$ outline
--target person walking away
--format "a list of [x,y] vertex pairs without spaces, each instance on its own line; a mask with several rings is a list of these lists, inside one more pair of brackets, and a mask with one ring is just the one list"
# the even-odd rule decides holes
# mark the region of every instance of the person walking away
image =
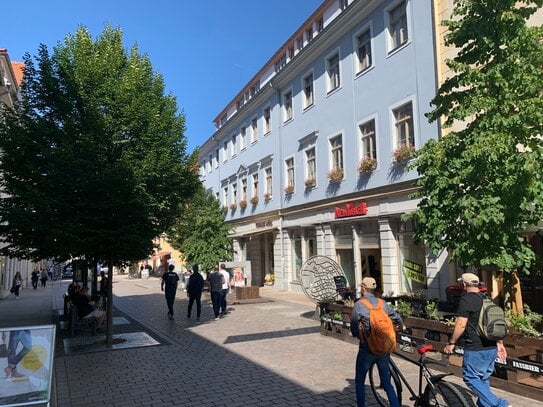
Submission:
[[31,274],[31,276],[32,286],[34,290],[37,290],[38,286],[39,274],[38,270],[34,270]]
[[46,287],[46,283],[48,278],[48,275],[46,270],[42,270],[40,275],[41,287]]
[[467,385],[478,397],[477,406],[484,407],[506,407],[510,406],[509,402],[494,395],[490,388],[489,378],[493,372],[496,357],[503,360],[507,359],[507,352],[503,344],[503,340],[492,341],[480,336],[478,330],[480,312],[483,305],[483,297],[479,288],[480,282],[478,276],[472,273],[464,273],[458,281],[464,286],[465,294],[461,297],[458,305],[456,322],[453,333],[448,344],[444,349],[444,353],[452,354],[457,344],[463,345],[464,349],[462,368],[463,380]]
[[179,279],[178,274],[174,272],[175,266],[173,263],[168,266],[168,271],[162,275],[161,286],[161,290],[165,292],[165,294],[168,310],[168,318],[173,321],[174,318],[174,311],[173,307],[178,285]]
[[204,280],[202,276],[199,272],[199,268],[198,265],[193,265],[192,269],[192,273],[188,281],[186,288],[187,294],[189,298],[189,302],[187,312],[187,318],[190,318],[193,305],[194,302],[196,302],[197,316],[197,321],[200,321],[201,313],[201,298],[202,292],[204,285]]
[[21,272],[17,271],[13,279],[11,291],[16,297],[16,299],[19,299],[20,287],[21,289],[22,283],[22,278],[20,273]]
[[219,313],[221,304],[222,294],[222,289],[224,282],[224,277],[219,271],[218,266],[215,266],[213,271],[208,275],[209,286],[212,303],[214,315],[216,320],[219,319]]
[[[351,332],[353,336],[360,338],[360,344],[356,360],[355,377],[355,383],[357,402],[357,407],[365,406],[365,380],[371,365],[376,362],[378,368],[381,384],[385,391],[389,400],[391,407],[400,407],[398,399],[391,382],[391,377],[389,365],[390,357],[390,352],[395,344],[395,335],[392,324],[403,325],[402,317],[388,304],[383,299],[375,297],[376,285],[375,278],[369,277],[362,278],[361,288],[362,296],[361,300],[357,301],[354,306],[351,322]],[[376,336],[382,332],[377,332],[377,327],[372,321],[370,313],[379,312],[375,309],[381,309],[390,318],[390,328],[392,329],[393,337],[383,339]],[[376,345],[381,346],[388,343],[388,349],[376,349]]]
[[220,316],[224,316],[228,313],[227,308],[227,297],[229,290],[230,279],[230,275],[226,268],[225,264],[224,263],[220,265],[220,272],[224,279],[224,281],[222,285],[221,298],[221,309]]

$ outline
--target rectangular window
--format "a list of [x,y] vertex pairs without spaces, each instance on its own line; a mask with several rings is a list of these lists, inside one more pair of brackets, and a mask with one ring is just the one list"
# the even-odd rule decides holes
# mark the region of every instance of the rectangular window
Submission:
[[223,162],[226,162],[228,158],[228,143],[226,140],[223,144]]
[[209,154],[208,171],[208,173],[211,173],[212,172],[213,164],[213,155],[211,154]]
[[231,140],[231,157],[235,157],[237,153],[237,146],[236,144],[237,140],[236,139],[236,135],[232,135]]
[[228,187],[224,187],[223,190],[223,206],[226,207],[229,205],[229,194]]
[[340,0],[340,8],[342,11],[346,9],[348,6],[348,0]]
[[326,62],[327,67],[328,89],[328,93],[340,87],[340,74],[339,57],[339,53],[337,53],[332,56],[328,58]]
[[215,168],[218,168],[219,164],[219,149],[216,149],[215,154]]
[[240,130],[240,149],[243,150],[245,149],[247,145],[246,142],[246,128],[244,125]]
[[286,122],[290,120],[292,120],[293,116],[292,101],[292,93],[293,92],[289,91],[284,94],[284,101],[283,99],[284,105],[284,122]]
[[322,17],[320,17],[317,22],[317,32],[319,32],[319,33],[323,30],[324,26],[324,18]]
[[241,183],[242,187],[241,195],[241,199],[246,201],[247,199],[247,193],[248,185],[247,180],[248,179],[244,178]]
[[309,44],[310,40],[311,42],[313,38],[313,32],[312,27],[306,30],[306,40]]
[[286,173],[286,186],[287,192],[292,192],[294,191],[295,181],[294,162],[294,158],[290,158],[285,161]]
[[408,38],[407,16],[406,9],[406,3],[407,2],[403,1],[395,7],[389,11],[389,31],[391,46],[391,52],[407,42]]
[[253,143],[257,141],[258,137],[258,122],[257,118],[253,118],[251,122],[251,143]]
[[311,180],[315,185],[316,181],[316,160],[315,149],[313,146],[313,148],[306,150],[305,154],[306,156],[306,186],[308,182],[311,183]]
[[258,174],[253,174],[252,179],[252,185],[253,197],[257,197],[258,199],[259,193],[259,183]]
[[235,184],[232,184],[232,202],[233,204],[237,204],[238,199],[237,188],[237,183],[233,183]]
[[343,155],[342,138],[342,134],[330,139],[331,157],[331,169],[343,169]]
[[413,118],[413,112],[412,103],[407,103],[393,111],[395,122],[396,139],[397,143],[397,147],[404,146],[415,147],[414,131]]
[[313,74],[310,74],[303,78],[304,105],[303,106],[304,110],[305,109],[313,105],[314,101],[313,82]]
[[375,120],[371,120],[359,126],[361,138],[362,154],[362,159],[377,159],[376,150]]
[[303,47],[303,36],[301,36],[296,39],[296,48],[299,52]]
[[270,132],[271,130],[271,109],[269,108],[265,108],[264,111],[264,133],[266,134]]
[[371,34],[369,29],[368,29],[356,37],[357,47],[358,68],[357,71],[359,73],[367,69],[372,66],[371,38]]
[[271,198],[273,190],[272,189],[272,171],[271,167],[265,169],[265,179],[266,183],[265,188],[265,193],[268,198]]

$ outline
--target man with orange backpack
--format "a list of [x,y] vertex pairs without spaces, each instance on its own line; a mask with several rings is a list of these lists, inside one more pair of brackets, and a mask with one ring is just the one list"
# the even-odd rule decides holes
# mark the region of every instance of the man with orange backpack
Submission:
[[365,380],[370,367],[376,361],[382,386],[386,392],[391,407],[400,407],[396,394],[392,386],[389,365],[390,353],[394,351],[396,346],[396,335],[394,325],[403,326],[402,317],[388,304],[383,299],[375,297],[376,281],[371,277],[364,277],[361,286],[362,298],[356,302],[353,310],[351,322],[351,332],[353,336],[360,338],[360,344],[356,362],[355,381],[357,401],[358,406],[365,406]]

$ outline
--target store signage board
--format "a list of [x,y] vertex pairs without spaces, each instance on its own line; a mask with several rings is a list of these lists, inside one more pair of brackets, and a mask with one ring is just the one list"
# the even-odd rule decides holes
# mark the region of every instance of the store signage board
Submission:
[[25,406],[50,403],[55,343],[55,325],[43,325],[35,326],[4,328],[0,328],[0,406]]
[[357,216],[362,216],[367,214],[368,210],[366,201],[357,205],[350,203],[345,205],[345,207],[335,207],[334,211],[336,220],[337,219],[350,217]]

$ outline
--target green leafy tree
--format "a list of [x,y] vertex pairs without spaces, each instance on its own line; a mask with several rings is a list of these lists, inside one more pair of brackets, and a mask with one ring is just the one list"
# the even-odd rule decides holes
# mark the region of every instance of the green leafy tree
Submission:
[[445,22],[450,31],[446,37],[446,44],[459,50],[456,57],[446,62],[454,74],[442,84],[433,102],[434,110],[428,114],[430,121],[444,120],[443,126],[453,130],[440,139],[428,142],[419,152],[415,164],[421,177],[418,181],[420,202],[415,216],[418,220],[415,238],[426,243],[434,253],[446,248],[452,259],[460,259],[464,265],[503,270],[507,279],[516,279],[516,270],[521,268],[527,271],[535,259],[534,251],[520,234],[527,226],[537,224],[543,217],[543,161],[542,152],[543,98],[543,47],[541,26],[531,26],[526,23],[543,1],[491,0],[456,0],[452,20]]
[[219,203],[212,193],[208,192],[201,186],[191,201],[183,205],[182,214],[168,234],[169,240],[173,247],[181,251],[189,264],[199,264],[202,270],[206,271],[211,269],[220,262],[232,259],[232,246],[228,235],[232,229],[224,222],[224,213]]
[[[140,54],[134,45],[129,52],[124,49],[121,30],[106,27],[95,41],[83,26],[74,35],[70,34],[51,52],[42,44],[36,57],[25,56],[25,70],[21,101],[12,109],[4,109],[0,122],[0,147],[2,158],[0,165],[2,196],[0,200],[0,234],[4,242],[3,254],[16,257],[68,259],[78,257],[91,262],[106,262],[111,265],[146,257],[152,251],[154,238],[171,226],[177,215],[181,203],[193,194],[198,181],[185,153],[184,116],[178,115],[175,97],[165,94],[163,78],[153,71],[149,57]],[[109,281],[111,285],[113,267],[109,267]]]

